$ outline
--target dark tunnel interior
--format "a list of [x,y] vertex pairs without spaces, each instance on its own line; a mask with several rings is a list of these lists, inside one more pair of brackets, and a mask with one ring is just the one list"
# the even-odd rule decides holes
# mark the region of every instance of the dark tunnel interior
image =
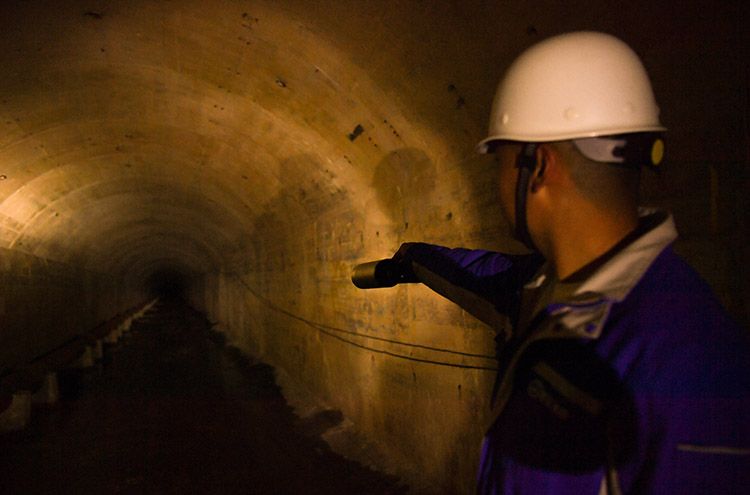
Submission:
[[155,272],[149,276],[146,282],[147,290],[148,295],[153,299],[158,299],[174,301],[185,300],[189,290],[190,281],[183,273],[176,269],[164,268]]
[[[221,338],[243,358],[272,367],[276,384],[300,421],[334,410],[337,422],[318,429],[325,448],[403,479],[414,493],[472,493],[496,365],[493,329],[418,283],[362,292],[351,283],[352,266],[391,256],[401,243],[413,241],[524,253],[499,209],[496,162],[474,150],[484,136],[497,83],[516,55],[539,40],[572,30],[598,30],[625,39],[647,67],[667,131],[667,157],[659,172],[643,172],[642,204],[672,211],[680,235],[673,248],[705,278],[734,319],[746,326],[750,323],[749,214],[748,2],[556,1],[457,2],[324,0],[120,0],[7,0],[0,3],[0,369],[2,407],[26,380],[38,385],[45,377],[35,366],[73,344],[75,364],[122,340],[131,326],[147,322],[156,305],[180,300],[202,315]],[[166,347],[154,372],[179,375],[179,352]],[[206,343],[202,359],[217,357]],[[19,372],[35,369],[34,381]],[[232,412],[226,421],[246,421]]]

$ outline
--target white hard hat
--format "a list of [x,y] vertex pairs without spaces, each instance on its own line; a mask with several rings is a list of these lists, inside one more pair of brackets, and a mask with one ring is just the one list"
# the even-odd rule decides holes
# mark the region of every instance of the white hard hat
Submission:
[[639,58],[628,45],[611,35],[595,32],[575,32],[553,37],[534,45],[519,56],[507,71],[497,90],[492,109],[488,137],[480,142],[476,149],[481,153],[488,153],[488,143],[498,140],[508,140],[526,142],[547,142],[645,132],[658,132],[666,130],[659,121],[659,109],[656,103],[648,76]]

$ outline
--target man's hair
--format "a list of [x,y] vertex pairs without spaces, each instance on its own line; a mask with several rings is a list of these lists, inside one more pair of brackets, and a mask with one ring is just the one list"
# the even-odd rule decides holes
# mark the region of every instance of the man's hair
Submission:
[[605,163],[593,161],[581,154],[571,140],[551,143],[562,155],[570,168],[570,176],[579,192],[594,203],[605,208],[614,208],[629,204],[638,204],[640,178],[640,167],[631,165],[626,166],[614,163]]

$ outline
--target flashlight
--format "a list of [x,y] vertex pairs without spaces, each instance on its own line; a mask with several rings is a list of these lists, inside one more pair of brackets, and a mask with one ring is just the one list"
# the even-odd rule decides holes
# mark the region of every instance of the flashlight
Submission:
[[381,288],[392,287],[401,283],[418,283],[419,281],[411,270],[393,260],[394,259],[383,259],[360,264],[355,266],[352,273],[351,279],[353,284],[360,289]]

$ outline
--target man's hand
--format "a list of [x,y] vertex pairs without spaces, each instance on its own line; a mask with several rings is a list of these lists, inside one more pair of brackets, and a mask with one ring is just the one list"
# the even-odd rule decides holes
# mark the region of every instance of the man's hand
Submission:
[[402,243],[398,250],[393,256],[391,260],[395,265],[399,278],[399,283],[416,283],[420,282],[416,276],[412,268],[412,260],[409,251],[418,243],[410,242]]

